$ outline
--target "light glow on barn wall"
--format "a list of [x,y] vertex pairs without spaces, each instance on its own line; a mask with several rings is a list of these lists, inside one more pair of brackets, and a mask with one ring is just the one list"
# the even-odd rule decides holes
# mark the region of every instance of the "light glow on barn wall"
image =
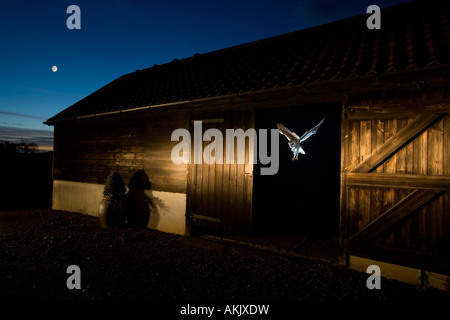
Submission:
[[166,143],[160,142],[149,145],[138,144],[134,146],[128,146],[123,151],[125,152],[115,152],[109,166],[109,171],[116,170],[123,176],[127,185],[129,177],[137,171],[142,169],[148,175],[153,186],[159,186],[167,182],[172,179],[178,179],[177,174],[185,170],[185,166],[176,166],[171,162],[169,158],[171,151],[172,143]]
[[[254,128],[250,128],[244,131],[242,128],[234,129],[225,129],[225,140],[221,130],[214,128],[207,129],[203,134],[202,125],[202,121],[194,121],[194,140],[192,144],[192,138],[189,130],[182,128],[175,129],[172,133],[171,137],[171,141],[180,141],[172,148],[171,155],[172,162],[176,165],[183,164],[202,164],[203,162],[207,164],[256,164],[258,159],[258,136],[257,132]],[[259,129],[259,162],[265,165],[271,165],[268,167],[261,167],[261,175],[273,175],[278,172],[279,164],[279,142],[277,129],[271,129],[271,150],[269,155],[268,150],[267,129]],[[210,142],[209,144],[204,147],[204,142]],[[223,151],[225,146],[225,154]]]

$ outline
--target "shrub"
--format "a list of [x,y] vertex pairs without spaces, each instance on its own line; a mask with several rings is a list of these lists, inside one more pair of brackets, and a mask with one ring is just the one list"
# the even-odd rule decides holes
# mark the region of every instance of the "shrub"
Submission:
[[123,197],[123,195],[125,195],[126,190],[125,185],[122,178],[118,172],[114,170],[108,177],[104,188],[104,192],[103,193],[104,197],[112,197],[114,198],[119,197]]

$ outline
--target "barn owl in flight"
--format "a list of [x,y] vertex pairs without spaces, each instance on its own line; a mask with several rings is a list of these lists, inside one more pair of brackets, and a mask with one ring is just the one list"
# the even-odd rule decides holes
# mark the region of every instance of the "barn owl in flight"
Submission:
[[314,127],[308,131],[306,132],[300,137],[294,132],[291,131],[280,123],[276,123],[279,130],[280,134],[286,136],[289,141],[288,143],[290,148],[294,155],[292,161],[297,160],[298,160],[298,153],[305,154],[305,152],[302,148],[300,143],[304,141],[317,132],[318,129],[321,125],[325,119],[324,117],[321,122]]

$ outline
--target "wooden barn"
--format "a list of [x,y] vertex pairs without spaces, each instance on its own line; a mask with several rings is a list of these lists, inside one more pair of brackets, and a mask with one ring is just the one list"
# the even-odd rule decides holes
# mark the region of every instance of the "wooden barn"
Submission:
[[[381,29],[367,29],[367,14],[295,32],[191,57],[127,74],[115,80],[46,121],[54,130],[53,208],[96,215],[107,175],[117,169],[126,183],[137,170],[144,169],[152,183],[151,195],[157,205],[150,218],[149,228],[185,235],[196,226],[227,233],[291,234],[341,238],[343,256],[357,269],[374,261],[399,266],[402,276],[409,272],[420,284],[450,273],[450,12],[444,1],[415,1],[381,10]],[[211,128],[219,129],[225,138],[227,129],[255,129],[260,142],[262,129],[267,129],[269,155],[271,149],[272,163],[261,161],[261,144],[258,153],[253,153],[249,140],[245,153],[245,163],[174,163],[170,155],[180,140],[172,140],[172,133],[179,128],[188,130],[193,138]],[[284,137],[277,134],[278,147],[269,134],[278,122],[300,134],[316,125],[325,116],[325,121],[316,134],[303,143],[305,154],[295,161]],[[262,175],[261,169],[278,165],[276,174]],[[201,131],[195,130],[195,121],[202,121]],[[232,151],[224,145],[223,155]],[[203,148],[212,142],[204,138]]]

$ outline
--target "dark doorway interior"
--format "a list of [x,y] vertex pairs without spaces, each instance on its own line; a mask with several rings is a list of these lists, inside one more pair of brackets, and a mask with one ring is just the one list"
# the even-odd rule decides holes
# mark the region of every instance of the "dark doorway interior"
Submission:
[[[258,109],[256,113],[255,122],[257,129],[276,129],[278,121],[300,136],[306,131],[315,126],[325,117],[324,121],[317,133],[301,144],[306,154],[300,154],[297,161],[292,161],[293,154],[289,147],[287,138],[279,133],[279,169],[277,175],[260,175],[260,163],[256,164],[254,170],[252,226],[255,234],[272,235],[290,235],[310,237],[324,237],[337,236],[339,228],[340,160],[340,140],[341,106],[336,104],[326,104],[288,107],[284,108]],[[269,152],[273,149],[269,142]]]

